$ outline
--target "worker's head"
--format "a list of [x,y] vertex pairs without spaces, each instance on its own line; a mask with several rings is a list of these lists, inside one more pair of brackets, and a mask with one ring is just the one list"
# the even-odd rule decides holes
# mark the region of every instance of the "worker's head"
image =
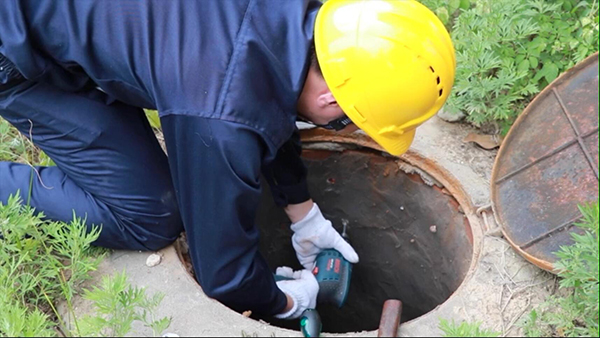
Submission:
[[342,132],[351,132],[357,129],[350,119],[346,116],[334,97],[324,78],[319,65],[313,45],[310,51],[310,65],[303,90],[298,101],[298,111],[302,118],[318,126]]
[[312,62],[298,105],[299,113],[308,120],[319,125],[339,127],[348,122],[342,119],[346,116],[391,154],[400,155],[408,149],[414,137],[415,128],[433,116],[445,103],[454,81],[455,63],[454,49],[449,35],[441,21],[426,7],[413,0],[328,0],[319,11],[315,23],[315,41],[316,57]]

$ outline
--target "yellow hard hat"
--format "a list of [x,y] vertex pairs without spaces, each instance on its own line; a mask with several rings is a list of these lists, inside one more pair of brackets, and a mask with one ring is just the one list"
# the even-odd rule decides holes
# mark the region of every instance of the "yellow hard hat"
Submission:
[[422,4],[413,0],[328,0],[317,13],[315,28],[315,47],[318,61],[327,85],[340,106],[352,121],[391,154],[399,155],[407,151],[414,138],[415,128],[433,116],[445,103],[454,81],[456,63],[454,50],[449,34],[437,16]]

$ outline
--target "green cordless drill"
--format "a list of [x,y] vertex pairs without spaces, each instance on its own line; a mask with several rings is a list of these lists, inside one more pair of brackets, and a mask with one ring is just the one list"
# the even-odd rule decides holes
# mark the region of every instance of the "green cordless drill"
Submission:
[[[319,285],[319,292],[317,298],[318,304],[332,304],[340,308],[344,305],[348,295],[352,270],[352,264],[345,259],[336,249],[328,249],[323,251],[316,257],[315,266],[312,271]],[[300,320],[300,329],[305,337],[319,337],[322,327],[321,319],[318,313],[315,309],[307,309],[302,314]],[[348,222],[342,219],[343,228],[342,237],[349,242],[346,230]],[[283,280],[290,279],[281,276],[275,275],[275,280]]]
[[322,330],[322,322],[320,317],[318,313],[315,309],[306,309],[302,314],[300,318],[300,329],[304,337],[319,337]]
[[[317,302],[321,304],[332,304],[340,308],[344,305],[349,291],[352,268],[352,264],[345,259],[339,251],[332,249],[328,249],[321,252],[316,258],[313,272],[319,284],[319,292]],[[343,229],[342,236],[348,243],[349,241],[346,231],[348,222],[343,219]]]
[[[300,330],[305,337],[319,337],[322,329],[322,322],[320,317],[316,309],[309,309],[311,308],[305,310],[302,314],[300,318]],[[275,281],[290,280],[294,279],[278,275],[274,275]]]

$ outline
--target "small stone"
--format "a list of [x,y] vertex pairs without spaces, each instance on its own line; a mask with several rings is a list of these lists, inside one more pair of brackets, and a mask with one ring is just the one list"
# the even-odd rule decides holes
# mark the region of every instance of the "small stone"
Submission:
[[411,243],[415,243],[415,239],[411,239],[410,242]]
[[467,116],[464,112],[460,111],[456,113],[452,113],[446,110],[442,109],[437,113],[438,117],[445,121],[450,122],[458,122],[462,120]]
[[248,310],[246,311],[245,311],[241,314],[245,317],[248,318],[252,315],[252,311]]
[[404,207],[402,206],[400,206],[400,210],[404,210]]
[[435,233],[437,233],[437,226],[435,225],[433,225],[429,227],[430,232]]
[[158,254],[152,254],[147,258],[146,263],[146,265],[149,267],[153,267],[159,265],[162,259],[162,256]]

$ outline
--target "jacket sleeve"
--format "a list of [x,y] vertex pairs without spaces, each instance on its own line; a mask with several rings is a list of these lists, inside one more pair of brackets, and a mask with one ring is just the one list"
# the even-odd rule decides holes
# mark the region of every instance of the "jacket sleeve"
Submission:
[[284,207],[290,204],[296,204],[309,200],[310,196],[307,184],[307,169],[300,156],[302,152],[302,147],[298,130],[296,130],[292,136],[278,151],[274,160],[263,167],[263,174],[270,187],[276,206]]
[[270,315],[281,313],[286,305],[286,297],[276,286],[272,272],[258,250],[259,233],[254,223],[261,192],[260,182],[261,162],[267,151],[267,147],[262,138],[254,129],[236,123],[194,116],[168,115],[161,118],[168,151],[170,166],[197,280],[207,295],[220,301],[236,311],[251,310],[256,313]]

